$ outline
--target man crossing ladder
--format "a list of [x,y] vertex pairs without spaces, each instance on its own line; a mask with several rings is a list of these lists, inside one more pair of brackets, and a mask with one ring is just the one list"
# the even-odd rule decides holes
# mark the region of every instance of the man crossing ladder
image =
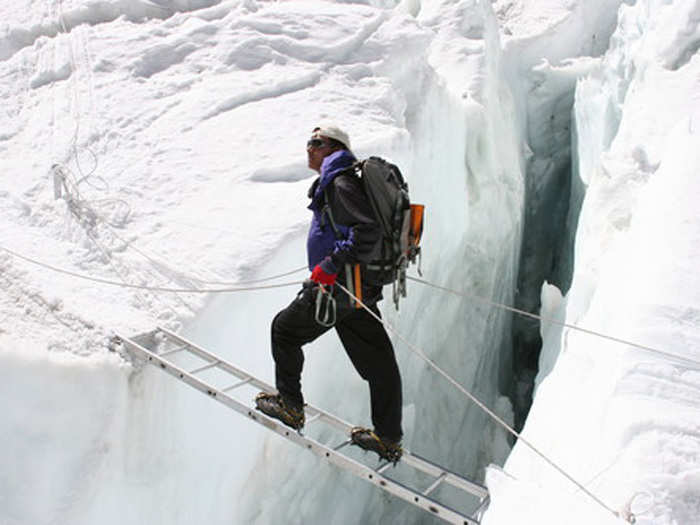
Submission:
[[338,276],[353,276],[355,283],[349,289],[359,291],[363,301],[376,315],[380,315],[377,304],[382,298],[382,286],[368,281],[361,267],[372,260],[381,241],[381,232],[359,178],[350,169],[357,160],[351,152],[349,136],[335,125],[326,125],[314,129],[307,145],[308,166],[319,173],[309,191],[311,202],[309,208],[313,213],[307,240],[307,255],[311,275],[294,300],[273,319],[271,330],[272,353],[275,363],[276,394],[261,392],[256,398],[256,405],[259,410],[297,430],[303,428],[305,421],[301,379],[304,357],[302,346],[313,341],[332,327],[336,329],[345,350],[357,371],[369,384],[373,429],[354,427],[351,432],[352,443],[364,449],[376,452],[383,458],[395,462],[401,457],[401,420],[402,402],[401,379],[392,344],[382,324],[334,285]]

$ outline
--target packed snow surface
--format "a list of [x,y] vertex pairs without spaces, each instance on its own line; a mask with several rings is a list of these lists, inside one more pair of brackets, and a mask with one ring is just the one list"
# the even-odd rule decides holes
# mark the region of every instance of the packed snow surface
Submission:
[[[508,423],[513,424],[511,313],[498,306],[524,301],[545,318],[533,408],[512,452],[507,432],[395,339],[404,385],[404,445],[464,476],[485,480],[492,496],[484,525],[624,523],[683,525],[700,523],[700,215],[700,57],[700,0],[417,0],[317,1],[303,0],[18,0],[0,5],[0,155],[3,170],[0,191],[0,410],[0,524],[432,523],[437,519],[341,472],[152,368],[140,368],[107,346],[113,334],[134,335],[165,325],[271,383],[273,371],[268,338],[270,321],[293,297],[306,270],[275,280],[290,287],[235,293],[207,292],[305,267],[304,238],[309,219],[306,192],[315,175],[306,166],[304,143],[319,121],[334,121],[349,132],[356,156],[381,155],[397,163],[408,179],[413,199],[427,206],[422,265],[425,280],[466,293],[460,298],[411,282],[399,314],[383,303],[384,318]],[[369,424],[366,385],[357,377],[332,332],[309,347],[303,380],[306,399],[356,424]],[[571,269],[568,290],[543,282],[551,256],[550,228],[526,228],[527,218],[550,216],[552,188],[570,188],[562,197],[572,255],[560,265]],[[581,485],[573,484],[526,444],[534,446]],[[524,300],[518,282],[541,292]]]

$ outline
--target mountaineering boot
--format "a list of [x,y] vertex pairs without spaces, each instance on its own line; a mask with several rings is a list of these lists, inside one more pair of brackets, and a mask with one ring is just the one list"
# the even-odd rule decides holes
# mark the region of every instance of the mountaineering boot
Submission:
[[393,463],[397,463],[401,457],[403,452],[400,442],[392,441],[388,439],[379,437],[375,432],[369,429],[361,427],[354,427],[351,431],[351,440],[352,444],[356,445],[365,450],[376,452],[382,458]]
[[264,392],[260,392],[255,398],[256,408],[265,414],[281,421],[286,425],[296,430],[303,428],[305,421],[305,416],[303,407],[295,407],[285,402],[281,395]]

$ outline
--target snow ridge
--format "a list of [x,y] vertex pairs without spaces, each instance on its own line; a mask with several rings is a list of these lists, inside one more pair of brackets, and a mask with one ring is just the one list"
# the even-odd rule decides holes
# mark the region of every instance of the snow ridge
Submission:
[[31,46],[39,39],[43,37],[54,38],[60,33],[69,33],[77,27],[85,24],[95,26],[112,22],[122,17],[132,23],[146,23],[152,20],[165,20],[180,12],[189,12],[210,7],[219,4],[222,0],[200,0],[196,2],[174,2],[167,6],[162,6],[148,0],[103,0],[91,2],[71,9],[63,10],[60,6],[55,14],[55,20],[26,27],[8,25],[4,31],[4,35],[0,36],[0,61],[7,60],[23,48]]
[[291,78],[269,83],[262,86],[255,86],[248,92],[237,93],[236,95],[228,98],[219,103],[209,112],[204,115],[202,119],[205,120],[218,116],[223,113],[233,110],[240,106],[269,98],[273,98],[310,88],[318,84],[321,79],[321,72],[317,71],[312,71],[306,74],[302,74],[297,78]]

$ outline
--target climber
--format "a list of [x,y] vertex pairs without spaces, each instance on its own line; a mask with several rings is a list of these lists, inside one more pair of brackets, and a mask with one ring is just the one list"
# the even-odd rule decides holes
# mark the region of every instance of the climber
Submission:
[[[334,124],[314,128],[306,148],[309,168],[319,173],[308,193],[311,203],[308,207],[313,213],[307,240],[307,253],[310,276],[292,302],[274,317],[271,329],[271,344],[275,367],[277,394],[262,392],[256,397],[257,409],[297,430],[301,430],[305,424],[304,403],[301,388],[301,375],[304,358],[302,346],[313,341],[334,326],[344,348],[357,371],[369,384],[373,429],[358,427],[352,428],[351,441],[362,448],[378,453],[382,458],[395,462],[401,457],[401,422],[402,400],[401,379],[392,344],[382,324],[335,285],[339,274],[344,277],[353,273],[348,269],[359,263],[368,263],[375,252],[382,236],[360,181],[351,168],[357,160],[350,150],[349,136]],[[376,304],[382,299],[382,286],[367,281],[359,270],[356,279],[363,302],[375,315],[381,316]],[[317,307],[321,300],[326,308],[334,308],[333,315],[319,319]]]

